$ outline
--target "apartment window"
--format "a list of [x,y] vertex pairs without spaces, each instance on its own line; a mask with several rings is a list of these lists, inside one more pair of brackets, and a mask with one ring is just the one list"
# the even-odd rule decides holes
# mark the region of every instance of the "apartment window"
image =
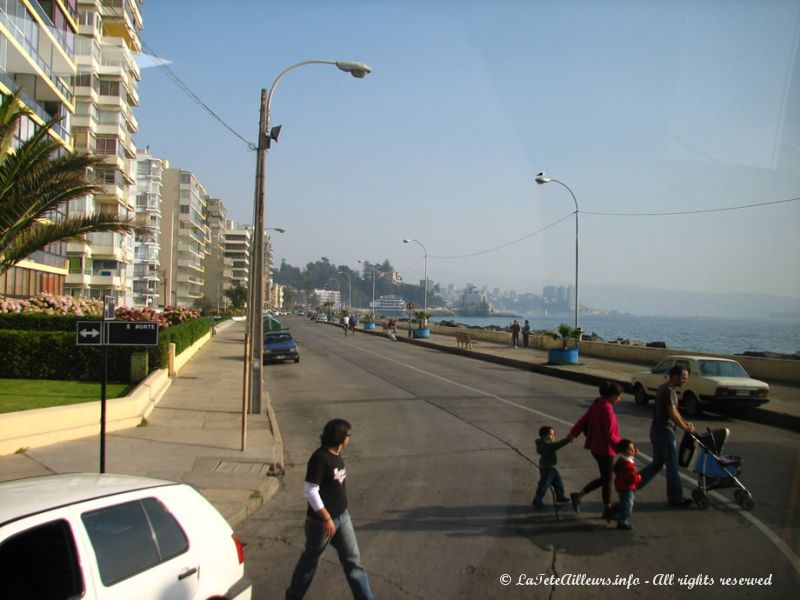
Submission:
[[180,175],[180,182],[183,184],[189,184],[191,181],[191,174],[184,174],[186,173]]
[[76,274],[82,273],[81,257],[68,257],[68,272],[71,274]]
[[113,155],[117,153],[117,138],[108,138],[98,137],[96,141],[96,153],[104,155]]
[[120,96],[120,81],[99,80],[99,94],[106,96]]

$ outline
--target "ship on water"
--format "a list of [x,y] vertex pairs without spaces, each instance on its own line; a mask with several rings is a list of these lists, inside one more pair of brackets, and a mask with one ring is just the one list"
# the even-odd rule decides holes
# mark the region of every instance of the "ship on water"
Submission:
[[485,293],[472,284],[467,284],[461,298],[459,306],[454,309],[458,316],[469,317],[489,317],[494,314],[494,310],[489,302]]
[[406,306],[406,301],[401,297],[394,295],[385,295],[376,299],[372,309],[375,314],[386,317],[402,317],[407,315]]

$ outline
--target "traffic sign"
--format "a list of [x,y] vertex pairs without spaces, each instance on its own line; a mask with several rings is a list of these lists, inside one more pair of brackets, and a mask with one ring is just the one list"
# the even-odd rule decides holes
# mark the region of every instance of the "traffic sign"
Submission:
[[76,345],[102,345],[103,341],[102,328],[102,322],[96,321],[78,321],[76,324]]
[[106,327],[106,344],[111,346],[124,345],[158,345],[158,322],[154,321],[109,321],[105,323]]
[[410,302],[409,301],[406,305],[406,309],[409,310],[409,311],[414,309],[414,304]]

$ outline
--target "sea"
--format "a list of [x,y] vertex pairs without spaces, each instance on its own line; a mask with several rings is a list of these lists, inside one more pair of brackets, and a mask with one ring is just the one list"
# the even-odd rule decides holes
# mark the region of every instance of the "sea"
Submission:
[[[800,352],[800,319],[777,317],[747,318],[681,317],[618,315],[579,315],[579,324],[585,334],[595,333],[607,341],[625,339],[646,342],[662,341],[670,348],[725,354],[740,354],[747,351],[792,354]],[[561,323],[574,325],[574,315],[567,316],[471,317],[434,317],[431,321],[435,323],[445,320],[451,320],[468,325],[506,327],[516,318],[523,324],[525,319],[529,319],[532,330],[556,330]]]

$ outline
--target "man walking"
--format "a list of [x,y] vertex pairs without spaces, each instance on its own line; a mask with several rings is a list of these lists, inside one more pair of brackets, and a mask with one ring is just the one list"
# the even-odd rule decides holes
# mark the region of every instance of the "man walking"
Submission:
[[689,375],[685,367],[675,365],[669,370],[667,381],[661,385],[656,395],[654,414],[650,431],[650,436],[653,449],[653,461],[640,472],[642,477],[637,489],[642,489],[666,465],[667,499],[670,505],[676,507],[688,507],[691,503],[691,499],[683,497],[682,486],[679,471],[677,442],[675,436],[676,425],[688,433],[694,431],[693,424],[684,420],[677,409],[678,399],[675,389],[686,383]]
[[519,340],[520,326],[518,320],[515,319],[510,327],[511,333],[512,348],[519,348]]
[[373,596],[366,570],[361,563],[360,555],[354,529],[347,510],[346,471],[341,452],[348,446],[351,433],[351,425],[343,419],[333,419],[326,424],[320,437],[321,445],[308,460],[304,491],[304,495],[308,503],[307,516],[305,524],[305,548],[295,568],[290,585],[285,594],[287,600],[303,598],[312,580],[321,557],[329,542],[336,549],[354,598],[358,600],[372,600]]

